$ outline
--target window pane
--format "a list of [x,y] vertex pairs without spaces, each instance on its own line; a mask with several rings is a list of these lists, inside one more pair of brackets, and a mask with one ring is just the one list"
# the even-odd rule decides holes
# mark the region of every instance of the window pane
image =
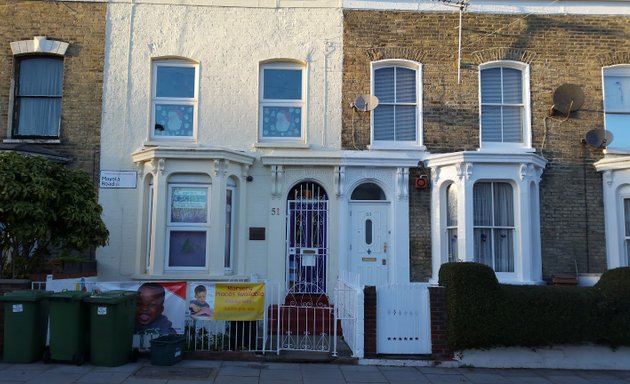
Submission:
[[513,229],[494,229],[495,265],[494,270],[497,272],[514,272],[513,258]]
[[156,97],[183,98],[194,98],[195,84],[195,68],[191,67],[171,66],[158,65],[157,71]]
[[386,200],[385,195],[382,189],[377,185],[373,183],[364,183],[359,186],[353,191],[351,196],[351,200]]
[[373,241],[373,224],[372,220],[369,219],[365,221],[365,244],[367,245],[371,245]]
[[615,76],[605,75],[604,82],[604,88],[605,94],[604,99],[606,112],[625,112],[630,113],[630,67],[628,70],[628,76]]
[[379,98],[379,103],[392,103],[395,101],[394,78],[394,67],[388,67],[374,70],[374,88],[375,96]]
[[191,137],[193,134],[194,106],[161,104],[155,104],[155,123],[154,136],[187,136]]
[[492,184],[490,183],[479,182],[474,185],[473,192],[473,202],[474,226],[492,226]]
[[482,141],[502,142],[501,121],[501,107],[497,106],[481,106],[481,119]]
[[396,102],[401,103],[416,103],[416,71],[406,68],[396,67]]
[[447,247],[448,245],[448,262],[454,262],[458,261],[457,228],[452,228],[447,230],[448,242]]
[[522,108],[514,106],[504,106],[502,110],[503,116],[503,142],[517,142],[517,143],[522,141]]
[[474,229],[474,261],[488,265],[488,266],[493,267],[492,262],[492,241],[490,237],[491,233],[491,229]]
[[503,68],[503,103],[512,104],[518,104],[522,103],[522,71],[510,68]]
[[231,256],[232,234],[232,215],[233,191],[230,189],[226,189],[226,197],[225,220],[225,241],[224,264],[224,268],[231,268]]
[[501,68],[491,68],[489,69],[485,69],[481,71],[481,103],[501,103]]
[[613,135],[612,145],[608,145],[608,148],[630,149],[630,114],[605,114],[605,124],[606,130],[610,131]]
[[298,69],[264,69],[264,86],[263,99],[288,100],[302,100],[302,70]]
[[168,266],[173,267],[204,267],[206,264],[206,231],[175,231],[171,230],[169,237],[169,255]]
[[56,96],[61,97],[62,93],[63,73],[63,60],[55,58],[27,58],[19,60],[19,83],[18,96]]
[[513,226],[514,224],[513,192],[512,186],[507,183],[494,183],[494,226]]
[[173,187],[171,190],[171,210],[170,221],[173,223],[206,223],[208,215],[208,189],[204,187]]
[[374,140],[394,140],[394,117],[395,107],[391,105],[379,105],[374,111],[373,117],[374,119],[373,125],[374,127]]
[[301,137],[301,128],[302,124],[301,117],[301,107],[263,107],[263,137],[268,138],[272,137],[285,138],[297,138]]
[[52,99],[46,98],[20,98],[18,102],[18,115],[19,119],[17,125],[17,136],[31,136],[54,137],[58,136],[61,113],[61,98],[56,98]]
[[447,226],[451,227],[453,226],[457,226],[457,191],[456,186],[452,184],[448,186],[446,194],[447,204]]
[[395,118],[395,122],[396,128],[395,137],[397,141],[415,141],[416,137],[416,106],[396,106],[395,109],[396,114]]
[[624,206],[624,213],[625,231],[625,235],[626,237],[630,237],[630,199],[625,199],[623,200]]

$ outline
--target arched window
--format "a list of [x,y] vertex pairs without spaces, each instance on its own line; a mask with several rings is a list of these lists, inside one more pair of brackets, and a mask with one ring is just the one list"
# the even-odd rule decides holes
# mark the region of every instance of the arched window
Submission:
[[151,139],[195,139],[197,132],[196,126],[198,90],[198,65],[188,61],[167,59],[169,60],[157,60],[153,62]]
[[351,200],[386,200],[385,194],[381,188],[375,183],[368,182],[360,185],[352,192],[351,196]]
[[385,60],[372,63],[372,93],[379,99],[379,103],[372,113],[372,146],[394,146],[403,143],[414,145],[421,145],[421,139],[421,68],[420,64],[406,60]]
[[630,64],[625,65],[619,65],[603,69],[604,93],[605,128],[612,133],[614,140],[606,147],[610,150],[621,150],[625,152],[630,151],[630,135],[628,132],[628,126],[630,126]]
[[512,147],[531,147],[529,92],[529,67],[524,63],[508,61],[499,61],[480,65],[480,101],[481,147],[499,146],[506,149],[506,145]]
[[305,121],[305,74],[304,65],[294,62],[273,62],[260,65],[260,110],[259,141],[303,141]]

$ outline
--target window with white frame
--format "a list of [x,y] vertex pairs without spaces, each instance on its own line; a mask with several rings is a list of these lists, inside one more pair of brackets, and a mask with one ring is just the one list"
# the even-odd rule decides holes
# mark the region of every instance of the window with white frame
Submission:
[[303,135],[305,120],[304,114],[305,110],[305,70],[302,64],[287,62],[274,62],[260,65],[260,127],[259,140],[264,141],[298,141],[303,139]]
[[15,84],[12,132],[12,138],[58,138],[60,129],[64,64],[64,59],[60,56],[29,56],[16,56]]
[[474,184],[473,193],[474,260],[490,266],[497,272],[514,272],[514,233],[515,229],[513,188],[511,184],[504,182],[478,182]]
[[226,192],[225,215],[225,237],[224,260],[224,267],[227,272],[231,272],[233,268],[232,265],[233,256],[234,226],[234,218],[235,212],[234,207],[236,184],[233,178],[229,178],[228,180]]
[[173,139],[194,139],[196,135],[197,101],[198,96],[198,66],[191,62],[171,60],[162,60],[153,62],[151,138],[158,139],[166,138]]
[[446,189],[446,220],[447,244],[447,253],[449,262],[455,262],[459,260],[458,253],[458,240],[457,203],[458,205],[457,196],[457,189],[454,184],[450,184]]
[[529,67],[523,63],[515,62],[495,62],[480,66],[480,101],[481,143],[482,147],[490,147],[498,145],[505,148],[507,144],[512,147],[531,147],[529,93]]
[[604,93],[605,128],[613,134],[613,141],[606,147],[609,149],[617,149],[626,151],[630,151],[630,64],[603,68]]
[[418,63],[402,60],[385,60],[372,63],[372,93],[379,99],[379,104],[372,112],[372,145],[397,145],[404,144],[418,145],[421,141],[421,93],[420,82],[421,67]]
[[167,233],[167,268],[204,268],[207,264],[207,243],[209,231],[209,203],[210,187],[209,183],[184,183],[170,182],[169,187]]

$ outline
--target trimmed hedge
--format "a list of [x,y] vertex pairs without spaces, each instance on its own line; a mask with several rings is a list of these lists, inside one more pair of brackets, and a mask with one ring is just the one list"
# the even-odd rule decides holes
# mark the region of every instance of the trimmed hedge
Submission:
[[618,268],[604,273],[598,283],[592,288],[551,286],[520,286],[499,284],[491,267],[477,263],[447,263],[442,266],[439,273],[439,284],[446,287],[448,320],[448,345],[453,350],[507,346],[520,346],[531,347],[564,344],[595,343],[613,346],[630,346],[630,267]]

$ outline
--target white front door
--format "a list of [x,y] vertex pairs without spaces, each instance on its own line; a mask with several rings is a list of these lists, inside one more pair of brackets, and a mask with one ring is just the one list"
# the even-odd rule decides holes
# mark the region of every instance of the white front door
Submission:
[[350,261],[352,271],[359,274],[361,284],[377,286],[388,283],[389,251],[389,227],[388,218],[389,204],[377,202],[350,203],[351,228]]

